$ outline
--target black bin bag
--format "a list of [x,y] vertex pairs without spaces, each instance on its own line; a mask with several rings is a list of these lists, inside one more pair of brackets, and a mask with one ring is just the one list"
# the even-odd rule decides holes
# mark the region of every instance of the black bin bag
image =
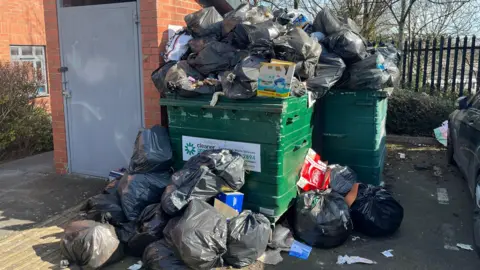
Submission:
[[171,246],[177,256],[189,267],[193,269],[209,269],[223,266],[223,261],[222,257],[227,250],[227,225],[225,217],[210,205],[203,201],[194,199],[189,204],[182,216],[171,219],[164,230],[165,239],[168,245]]
[[358,193],[356,199],[351,206],[351,216],[356,230],[366,235],[374,237],[381,237],[393,234],[400,226],[403,219],[403,207],[394,199],[390,193],[383,188],[364,184],[359,184]]
[[93,197],[89,198],[81,210],[85,212],[87,219],[96,221],[101,223],[105,223],[117,225],[128,221],[123,211],[117,192],[109,194],[99,194]]
[[128,220],[132,221],[138,219],[144,208],[151,204],[158,203],[161,201],[162,195],[166,187],[170,182],[170,173],[166,172],[161,173],[136,174],[132,175],[126,173],[122,178],[118,187],[118,192],[123,210]]
[[238,80],[243,81],[253,81],[257,82],[259,77],[260,71],[259,71],[262,62],[269,62],[264,58],[256,56],[247,56],[238,63],[235,67],[233,71],[233,72]]
[[384,57],[386,61],[390,61],[394,63],[397,67],[398,66],[400,65],[401,57],[401,52],[392,45],[389,45],[385,47],[379,47],[375,48],[375,51],[379,53]]
[[207,77],[210,74],[215,74],[224,71],[229,70],[235,66],[239,60],[239,55],[236,48],[228,44],[217,41],[212,41],[205,45],[205,47],[199,53],[195,54],[191,54],[188,59],[188,64],[195,68],[199,72]]
[[174,173],[171,178],[172,184],[168,186],[162,197],[162,207],[167,214],[172,215],[176,215],[193,199],[207,200],[215,196],[220,192],[237,191],[244,185],[245,178],[244,160],[240,154],[229,150],[218,149],[216,150],[208,150],[194,156],[187,161],[182,169]]
[[187,60],[183,60],[178,62],[173,66],[169,70],[165,78],[166,83],[168,88],[170,92],[178,93],[181,97],[193,97],[197,96],[201,94],[213,94],[216,90],[216,86],[212,85],[202,84],[203,85],[198,84],[199,81],[203,81],[205,78],[201,73],[194,68],[188,64]]
[[356,29],[358,33],[358,26],[353,29],[349,26],[348,20],[342,19],[334,15],[331,10],[327,8],[323,8],[320,12],[318,12],[313,24],[314,32],[321,32],[327,36],[331,35],[345,29],[350,30]]
[[353,64],[347,68],[342,77],[335,87],[340,89],[359,90],[378,90],[391,85],[391,75],[385,67],[385,61],[382,55],[378,53],[376,53],[357,63]]
[[162,94],[163,93],[168,91],[168,87],[167,82],[165,79],[167,74],[171,67],[173,67],[176,63],[176,61],[168,61],[152,72],[151,77],[152,80],[158,92]]
[[365,42],[361,36],[350,30],[345,29],[328,36],[323,39],[322,42],[327,48],[338,55],[348,64],[352,64],[365,59],[368,55]]
[[189,270],[190,268],[185,265],[174,253],[171,249],[166,243],[164,239],[151,243],[149,246],[147,246],[143,254],[142,259],[143,267],[148,270]]
[[355,172],[347,166],[343,166],[335,165],[330,167],[330,188],[334,191],[344,196],[352,190],[354,184],[357,182],[357,176]]
[[254,47],[261,44],[270,43],[274,39],[280,36],[281,29],[280,29],[278,24],[270,20],[261,23],[255,24],[238,24],[233,31],[233,37],[232,44],[237,47],[241,49],[246,49],[250,47]]
[[248,265],[253,264],[262,253],[266,250],[270,236],[272,233],[269,220],[261,214],[257,214],[253,213],[249,210],[245,210],[239,215],[231,219],[228,224],[227,252],[223,257],[226,263],[237,268],[247,267]]
[[229,12],[225,14],[223,24],[222,34],[225,35],[232,31],[237,25],[242,23],[253,24],[258,24],[274,18],[270,12],[269,9],[263,6],[256,6],[252,7],[247,3],[241,3],[236,9]]
[[186,15],[184,19],[186,23],[187,27],[192,33],[193,37],[200,37],[209,35],[217,33],[221,35],[221,30],[223,18],[214,7],[208,7],[187,15]]
[[307,89],[312,92],[315,93],[317,98],[323,97],[341,78],[346,68],[346,66],[342,58],[336,54],[327,50],[327,49],[322,46],[322,53],[316,66],[315,72],[315,76],[311,77],[306,81]]
[[65,228],[64,235],[60,242],[60,249],[62,254],[70,263],[81,267],[85,267],[91,269],[97,269],[120,260],[124,257],[123,248],[116,235],[114,227],[110,225],[98,223],[90,220],[83,220],[81,221],[76,221],[71,223]]
[[258,81],[249,81],[241,80],[231,71],[227,71],[220,75],[220,80],[222,85],[222,89],[225,97],[232,99],[248,99],[252,97],[256,96],[256,92],[258,87]]
[[352,222],[350,218],[349,209],[343,197],[339,194],[330,190],[321,192],[319,191],[311,191],[301,194],[296,200],[294,232],[299,239],[311,246],[322,248],[332,248],[341,245],[347,240],[351,233],[352,229]]
[[158,125],[156,125],[151,128],[142,130],[138,134],[134,146],[134,150],[131,158],[128,172],[131,174],[145,173],[160,172],[169,170],[173,163],[171,146],[170,144],[170,140],[167,129]]
[[274,40],[275,55],[278,59],[297,63],[295,72],[297,76],[304,80],[314,76],[315,72],[315,68],[317,64],[322,51],[322,47],[315,38],[311,37],[303,30],[301,28],[295,27],[284,35]]
[[160,203],[156,204],[152,204],[146,207],[143,211],[138,220],[136,228],[136,233],[128,242],[129,250],[133,251],[135,256],[141,256],[146,247],[150,244],[154,242],[163,238],[163,230],[166,226],[170,218],[162,209]]

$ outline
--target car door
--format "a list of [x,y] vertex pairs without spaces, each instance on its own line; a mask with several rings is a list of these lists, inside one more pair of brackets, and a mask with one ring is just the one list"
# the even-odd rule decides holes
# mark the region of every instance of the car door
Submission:
[[468,153],[468,166],[466,174],[469,181],[469,187],[474,195],[475,182],[477,178],[480,166],[480,93],[479,91],[470,102],[470,107],[466,110],[466,114],[464,120],[466,127],[464,134],[461,135],[465,137],[466,148],[464,152]]
[[457,164],[462,173],[467,177],[468,173],[469,163],[469,159],[471,155],[468,145],[469,130],[470,130],[467,117],[468,115],[468,109],[464,109],[462,110],[458,110],[456,114],[453,119],[453,123],[449,123],[449,128],[452,129],[450,133],[454,138],[452,138],[455,143],[454,146],[454,157]]

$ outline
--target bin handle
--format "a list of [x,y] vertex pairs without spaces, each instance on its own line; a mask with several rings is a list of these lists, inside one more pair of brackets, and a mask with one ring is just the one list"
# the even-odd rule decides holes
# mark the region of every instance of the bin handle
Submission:
[[295,145],[293,151],[294,152],[295,152],[307,145],[307,140],[305,140],[299,145]]
[[299,115],[295,115],[292,119],[292,117],[287,118],[286,123],[286,125],[289,125],[299,120],[300,119]]

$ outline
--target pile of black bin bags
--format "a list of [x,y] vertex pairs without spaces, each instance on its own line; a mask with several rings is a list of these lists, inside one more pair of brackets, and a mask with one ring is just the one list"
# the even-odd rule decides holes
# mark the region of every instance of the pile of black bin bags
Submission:
[[243,186],[245,174],[244,160],[238,153],[222,149],[205,151],[189,159],[181,170],[171,174],[172,152],[167,129],[158,126],[140,131],[134,144],[134,149],[128,169],[124,176],[112,182],[104,189],[103,193],[90,198],[83,207],[86,219],[73,222],[66,227],[61,243],[62,254],[69,263],[88,268],[97,269],[120,260],[126,255],[142,257],[145,269],[209,269],[222,266],[226,264],[236,267],[244,267],[253,263],[265,250],[272,232],[269,220],[261,214],[253,213],[247,210],[228,221],[211,205],[212,200],[219,192],[237,191]]
[[306,192],[299,195],[296,201],[293,227],[296,238],[312,246],[320,248],[332,248],[343,244],[349,237],[354,230],[371,237],[382,237],[391,235],[398,230],[403,219],[403,207],[394,199],[390,193],[381,187],[356,183],[356,173],[348,167],[335,165],[330,172],[330,189],[322,191],[316,190]]
[[[396,86],[399,80],[398,60],[400,54],[393,46],[382,48],[367,48],[365,39],[360,35],[358,27],[352,20],[337,18],[326,8],[320,11],[309,27],[303,29],[295,26],[287,10],[277,10],[273,12],[262,6],[253,7],[243,3],[236,9],[222,16],[212,7],[202,9],[185,17],[186,27],[175,34],[167,47],[167,51],[178,51],[184,55],[174,60],[165,53],[165,63],[152,73],[152,80],[160,93],[170,92],[185,97],[194,97],[200,95],[211,95],[216,92],[222,92],[225,97],[233,99],[246,99],[256,96],[260,65],[273,59],[277,59],[296,63],[295,79],[292,83],[291,95],[299,97],[310,91],[313,97],[319,98],[332,88],[338,88],[356,90],[375,90],[386,87]],[[189,40],[182,44],[177,40]]]

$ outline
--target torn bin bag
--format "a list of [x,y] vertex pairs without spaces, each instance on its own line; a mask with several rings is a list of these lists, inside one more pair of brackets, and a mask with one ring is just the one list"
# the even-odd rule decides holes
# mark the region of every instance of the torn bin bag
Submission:
[[307,89],[312,92],[316,93],[317,98],[323,97],[341,78],[346,68],[345,64],[341,57],[334,53],[329,51],[325,48],[323,48],[322,53],[316,66],[315,75],[306,81]]
[[222,34],[225,36],[234,29],[237,25],[245,22],[247,24],[256,24],[261,23],[270,19],[273,18],[269,11],[266,7],[262,6],[251,7],[249,3],[241,3],[236,9],[229,12],[224,16]]
[[185,265],[182,260],[176,257],[174,253],[171,249],[166,243],[164,239],[162,239],[153,243],[146,247],[142,257],[142,262],[144,267],[149,270],[189,270],[190,268]]
[[391,84],[391,77],[384,65],[385,61],[382,55],[378,53],[369,56],[361,61],[351,65],[347,69],[344,73],[343,76],[336,86],[336,88],[342,89],[361,90],[376,90],[381,89],[385,86],[390,82]]
[[64,235],[60,242],[60,249],[63,256],[72,264],[82,267],[87,267],[91,269],[96,269],[111,263],[118,261],[123,258],[123,249],[117,237],[113,226],[107,224],[103,224],[88,220],[71,222],[65,229]]
[[216,87],[212,85],[204,85],[200,86],[197,82],[205,79],[203,75],[199,73],[196,69],[189,65],[186,60],[182,60],[170,68],[165,78],[169,90],[177,93],[181,96],[186,97],[192,97],[196,96],[200,94],[212,94],[216,91]]
[[130,162],[128,171],[130,174],[147,173],[166,171],[169,170],[173,163],[171,146],[170,144],[170,140],[167,129],[158,125],[156,125],[151,128],[142,130],[138,134],[134,146],[134,150]]
[[314,76],[315,72],[315,67],[317,64],[322,51],[322,48],[315,38],[310,37],[306,32],[299,28],[294,28],[285,35],[274,40],[275,48],[275,54],[278,59],[297,63],[296,68],[296,75],[303,79],[307,79]]
[[129,250],[136,252],[132,255],[141,256],[143,252],[148,245],[154,242],[163,238],[163,230],[166,226],[170,218],[162,209],[160,203],[156,204],[152,204],[146,207],[143,211],[138,220],[137,227],[137,233],[128,241]]
[[252,25],[250,24],[238,24],[233,31],[233,37],[232,44],[237,47],[241,49],[246,49],[250,47],[255,47],[256,44],[262,44],[269,43],[280,35],[280,30],[275,22],[271,21],[267,21],[261,23]]
[[225,71],[220,77],[221,82],[223,91],[225,97],[232,99],[248,99],[252,97],[256,96],[257,87],[258,85],[257,81],[243,81],[239,79],[235,74],[230,71]]
[[306,86],[304,82],[302,82],[295,77],[293,77],[291,85],[291,90],[290,94],[291,96],[300,97],[304,96],[307,92],[307,90]]
[[341,31],[328,36],[323,39],[322,42],[329,50],[335,53],[341,57],[347,64],[351,64],[355,63],[364,59],[368,56],[366,49],[365,42],[362,37],[352,31],[348,30],[341,30]]
[[297,237],[309,245],[322,248],[330,248],[338,246],[345,242],[351,234],[352,228],[352,224],[348,207],[343,197],[338,193],[328,190],[323,192],[317,191],[311,191],[301,194],[296,201],[294,230]]
[[360,184],[358,190],[357,196],[351,207],[351,216],[356,230],[369,236],[383,237],[393,234],[400,226],[403,219],[403,207],[394,199],[390,193],[383,188],[364,184]]
[[246,210],[236,217],[231,219],[228,224],[227,252],[223,257],[226,263],[237,268],[247,267],[249,265],[255,262],[260,255],[266,250],[269,239],[272,233],[269,220],[261,214],[253,214],[250,210]]
[[220,149],[214,150],[207,150],[190,158],[184,165],[184,168],[174,173],[171,178],[173,185],[168,186],[162,197],[162,207],[167,214],[172,215],[176,215],[193,199],[207,200],[215,196],[220,192],[237,191],[243,186],[245,179],[245,175],[244,160],[240,154],[229,150]]
[[124,213],[117,193],[116,192],[109,194],[99,194],[95,196],[88,199],[86,203],[82,208],[81,211],[85,211],[87,219],[96,221],[102,223],[109,223],[107,224],[117,225],[124,222],[127,222],[127,218],[126,218]]
[[[222,191],[226,192],[231,191],[236,191],[242,188],[245,182],[245,162],[243,158],[239,153],[226,149],[215,149],[213,150],[206,150],[192,157],[185,163],[183,168],[197,169],[203,166],[207,166],[213,173],[215,175],[224,180],[226,184],[222,187]],[[179,187],[184,181],[182,179],[178,179],[176,173],[172,177],[172,182]]]
[[227,250],[227,226],[226,219],[219,212],[206,202],[194,199],[189,204],[182,216],[171,219],[164,230],[165,239],[168,245],[172,247],[176,255],[188,266],[193,269],[209,269],[223,266],[223,261],[222,257]]
[[329,168],[328,175],[330,183],[330,188],[334,191],[344,196],[349,193],[353,186],[357,181],[357,175],[352,169],[347,166],[331,165]]
[[204,8],[196,12],[186,15],[184,19],[187,25],[187,27],[192,33],[196,37],[200,37],[205,36],[211,34],[220,33],[221,29],[221,22],[223,21],[223,17],[218,13],[215,7],[207,7],[209,8]]
[[167,91],[168,91],[168,87],[166,79],[166,76],[171,67],[175,66],[176,65],[176,61],[169,61],[158,68],[154,71],[152,72],[151,77],[154,84],[159,93],[163,93]]
[[243,81],[258,81],[259,75],[259,69],[261,65],[262,62],[266,62],[268,61],[264,58],[256,56],[247,56],[247,57],[240,61],[235,67],[233,71],[233,72],[238,80]]
[[131,175],[126,173],[122,178],[118,187],[118,193],[120,196],[120,200],[125,214],[128,220],[137,220],[144,208],[149,205],[160,202],[163,193],[166,187],[170,182],[170,173],[166,172],[161,173],[152,173]]
[[204,49],[197,54],[192,54],[189,56],[188,63],[202,74],[206,76],[213,73],[217,73],[221,71],[229,70],[236,65],[239,60],[237,49],[232,46],[228,44],[216,41],[212,41],[206,45]]
[[192,36],[188,35],[184,29],[177,31],[170,39],[167,44],[165,49],[164,60],[167,61],[177,61],[181,60],[184,55],[186,54],[189,48],[188,44],[189,42],[192,38]]

